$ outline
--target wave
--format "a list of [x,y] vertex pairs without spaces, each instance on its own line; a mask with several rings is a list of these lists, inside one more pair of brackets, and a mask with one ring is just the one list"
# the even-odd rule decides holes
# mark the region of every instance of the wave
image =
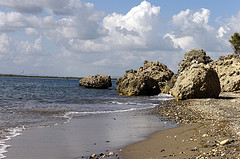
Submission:
[[159,94],[156,96],[155,96],[151,99],[149,100],[159,100],[163,101],[175,99],[174,98],[172,95],[168,94],[161,93]]
[[4,135],[4,139],[1,139],[0,142],[0,159],[6,158],[7,157],[3,154],[7,153],[7,148],[8,148],[12,145],[7,145],[6,142],[11,139],[22,134],[21,132],[26,128],[23,126],[21,127],[11,128],[5,129],[3,133]]
[[123,102],[115,101],[111,101],[112,104],[125,105],[136,105],[140,106],[149,105],[154,105],[151,103],[142,103],[128,102]]
[[142,108],[132,108],[128,109],[116,110],[98,111],[94,111],[90,112],[92,111],[84,112],[72,111],[65,113],[65,115],[63,117],[69,120],[71,120],[72,117],[74,117],[88,115],[92,115],[103,114],[116,113],[120,113],[133,111],[140,110],[150,109],[153,108],[159,104],[152,104],[151,106]]

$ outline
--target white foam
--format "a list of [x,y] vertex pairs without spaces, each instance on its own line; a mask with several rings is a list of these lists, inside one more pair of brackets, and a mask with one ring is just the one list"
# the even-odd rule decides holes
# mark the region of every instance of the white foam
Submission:
[[65,115],[63,117],[68,119],[69,122],[73,116],[77,116],[88,115],[103,114],[114,113],[120,113],[133,111],[138,110],[142,110],[146,109],[153,108],[159,104],[147,104],[151,106],[147,107],[141,108],[133,108],[121,110],[104,111],[100,111],[88,112],[77,112],[73,111],[65,113]]
[[159,94],[150,100],[159,100],[163,101],[175,99],[174,98],[172,95],[168,94],[161,93]]
[[0,140],[0,159],[6,158],[7,157],[3,154],[7,153],[7,148],[8,148],[12,145],[7,145],[6,142],[7,141],[13,138],[22,134],[21,132],[25,129],[23,125],[22,127],[10,128],[5,130],[4,133],[6,133],[5,138]]
[[153,105],[150,103],[140,103],[128,102],[124,103],[124,102],[113,101],[110,103],[114,104],[123,105],[140,105],[138,106],[145,105]]

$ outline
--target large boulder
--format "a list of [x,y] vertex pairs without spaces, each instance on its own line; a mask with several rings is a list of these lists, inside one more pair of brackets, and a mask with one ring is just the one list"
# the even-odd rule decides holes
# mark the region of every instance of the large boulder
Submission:
[[181,100],[193,98],[214,98],[218,97],[221,90],[220,84],[218,76],[216,72],[210,65],[198,64],[193,64],[189,69],[182,72],[179,75],[176,81],[174,86],[170,91],[171,95],[173,95],[177,100]]
[[107,88],[112,86],[111,77],[108,75],[97,75],[93,76],[88,76],[84,78],[79,80],[79,86],[85,86],[87,88],[94,88],[103,89],[107,89]]
[[179,68],[177,73],[166,83],[164,88],[163,91],[165,93],[169,93],[169,92],[173,87],[180,73],[181,74],[184,70],[188,70],[193,64],[201,64],[199,63],[207,64],[213,61],[209,56],[207,56],[205,51],[201,49],[200,50],[196,49],[193,49],[185,53],[184,58],[178,65],[179,65]]
[[117,86],[117,90],[119,93],[119,95],[133,96],[144,95],[156,95],[160,93],[162,89],[165,85],[166,81],[170,80],[173,75],[173,72],[167,68],[167,66],[158,62],[159,61],[151,62],[145,61],[143,66],[141,67],[137,70],[130,70],[126,71],[125,75],[117,80],[116,82]]
[[240,59],[239,55],[235,54],[231,54],[227,56],[226,57],[222,56],[216,61],[212,62],[212,65],[218,74],[220,80],[221,88],[222,91],[229,92],[240,90]]

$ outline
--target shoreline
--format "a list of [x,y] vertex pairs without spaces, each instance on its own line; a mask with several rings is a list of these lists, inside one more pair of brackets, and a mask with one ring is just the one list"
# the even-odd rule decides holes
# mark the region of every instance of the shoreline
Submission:
[[172,158],[240,158],[239,126],[240,121],[237,117],[240,110],[240,94],[230,93],[221,93],[220,98],[218,99],[194,99],[183,101],[179,101],[177,102],[173,100],[168,102],[167,106],[160,106],[153,112],[162,116],[166,119],[180,124],[180,126],[175,128],[165,130],[157,132],[151,135],[145,140],[126,146],[121,153],[121,157],[125,159],[149,159]]
[[[240,125],[240,118],[238,118],[238,112],[240,112],[240,94],[232,93],[221,93],[220,98],[216,99],[194,99],[176,102],[176,100],[164,101],[155,108],[151,109],[151,114],[145,114],[144,118],[138,118],[141,111],[135,112],[135,115],[127,114],[121,117],[120,113],[116,116],[110,116],[104,119],[102,123],[104,125],[117,126],[106,129],[102,133],[99,128],[93,129],[96,125],[101,126],[99,123],[92,124],[88,122],[83,125],[75,126],[82,123],[78,119],[71,121],[65,125],[63,125],[36,130],[36,129],[25,132],[21,136],[17,137],[9,142],[12,146],[6,155],[12,159],[19,159],[19,154],[27,155],[26,152],[29,152],[29,145],[45,141],[46,143],[38,144],[41,148],[31,147],[36,155],[35,157],[29,157],[23,156],[24,159],[37,159],[49,157],[48,155],[53,155],[52,159],[70,159],[89,158],[92,154],[96,153],[98,158],[102,152],[107,155],[111,152],[115,152],[108,158],[133,159],[184,158],[240,158],[240,139],[239,135]],[[87,150],[85,154],[80,154],[81,141],[77,139],[80,142],[72,147],[72,142],[81,136],[80,128],[87,128],[84,126],[89,126],[85,133],[90,136],[89,132],[99,131],[98,137],[91,141],[88,146]],[[142,122],[147,120],[153,115],[163,122],[169,121],[180,125],[171,129],[168,125],[167,130],[159,129],[158,125],[149,126],[149,122]],[[124,120],[133,122],[128,125],[135,127],[129,131],[122,128],[120,123]],[[69,131],[72,132],[72,128],[75,129],[69,138],[71,142],[66,142],[62,135],[53,136],[58,132],[62,132],[69,137]],[[124,146],[115,146],[114,150],[114,140],[125,142]],[[132,140],[138,132],[142,133],[145,128],[146,131],[136,140]],[[71,152],[72,157],[64,156],[66,152],[61,151],[61,147],[66,151],[66,146],[68,152]],[[110,137],[103,139],[99,135],[110,133]],[[97,144],[103,147],[104,151],[100,151],[95,149]],[[56,153],[52,154],[48,152],[53,147],[57,148]],[[46,140],[40,138],[45,136],[37,133],[42,132],[46,135],[50,133]],[[47,142],[51,143],[52,147],[45,147]],[[129,136],[121,137],[117,136],[125,133]],[[94,121],[98,122],[102,120],[91,119],[90,122]],[[42,148],[47,150],[48,154],[41,150]],[[66,144],[64,148],[59,145]],[[72,139],[73,135],[77,138]],[[31,144],[28,145],[28,139]],[[51,141],[59,141],[55,143]],[[69,129],[69,124],[72,127]],[[129,135],[130,131],[133,134]],[[35,152],[36,148],[39,151]],[[142,111],[146,113],[147,110]],[[159,119],[160,116],[164,118]],[[55,156],[59,154],[60,152],[60,156]],[[37,138],[35,142],[34,138]]]
[[[33,128],[23,131],[21,136],[14,138],[5,144],[11,145],[6,154],[7,158],[16,159],[38,159],[42,158],[57,159],[71,159],[88,158],[94,153],[98,155],[102,153],[107,155],[111,152],[115,152],[110,158],[119,158],[119,149],[120,149],[129,144],[144,140],[149,134],[175,126],[171,122],[167,123],[161,121],[160,117],[150,113],[152,109],[145,109],[147,110],[142,110],[120,113],[100,114],[91,116],[75,117],[68,123],[46,128]],[[159,123],[162,122],[162,125]]]

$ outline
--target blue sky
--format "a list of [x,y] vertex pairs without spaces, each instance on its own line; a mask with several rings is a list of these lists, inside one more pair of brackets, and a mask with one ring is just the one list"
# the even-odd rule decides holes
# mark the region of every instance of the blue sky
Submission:
[[83,76],[99,74],[106,74],[114,76],[122,76],[127,69],[137,69],[143,65],[144,60],[154,61],[158,61],[165,64],[172,70],[176,72],[178,68],[178,63],[183,57],[185,52],[191,49],[204,49],[213,59],[217,59],[220,55],[226,55],[233,52],[228,41],[231,35],[235,32],[240,32],[240,1],[236,0],[231,1],[221,0],[151,0],[147,1],[109,0],[26,0],[0,0],[0,73],[5,74],[41,75],[60,76]]

